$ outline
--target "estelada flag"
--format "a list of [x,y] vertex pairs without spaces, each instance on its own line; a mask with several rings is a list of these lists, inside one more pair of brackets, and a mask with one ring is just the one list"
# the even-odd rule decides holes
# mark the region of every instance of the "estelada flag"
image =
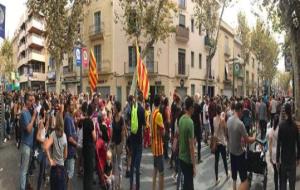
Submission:
[[95,92],[98,79],[97,72],[96,64],[96,60],[94,54],[92,50],[90,50],[90,57],[89,74],[89,81],[92,93],[93,92]]

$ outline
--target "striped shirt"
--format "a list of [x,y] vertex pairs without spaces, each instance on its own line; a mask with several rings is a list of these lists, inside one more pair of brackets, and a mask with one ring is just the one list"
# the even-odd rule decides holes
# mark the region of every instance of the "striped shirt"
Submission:
[[162,115],[159,111],[159,109],[157,109],[153,112],[152,125],[152,151],[154,156],[159,156],[163,155],[163,137],[161,134],[161,132],[164,128]]

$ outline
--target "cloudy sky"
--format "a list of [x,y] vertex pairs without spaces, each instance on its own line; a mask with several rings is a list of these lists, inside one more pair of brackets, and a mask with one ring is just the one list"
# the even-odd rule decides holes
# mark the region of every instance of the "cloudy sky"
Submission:
[[[26,0],[0,0],[0,3],[6,6],[6,37],[10,37],[9,38],[13,37],[13,35],[19,22],[19,20],[21,16],[24,12],[26,8]],[[224,13],[223,18],[227,23],[234,27],[238,26],[237,25],[237,15],[239,11],[245,12],[246,15],[250,26],[255,26],[255,21],[256,19],[254,15],[252,14],[253,10],[249,0],[240,0],[239,3],[232,7],[225,9]],[[279,67],[281,70],[285,68],[284,67],[283,60],[281,59],[279,65]],[[282,38],[278,37],[277,41],[282,43]]]

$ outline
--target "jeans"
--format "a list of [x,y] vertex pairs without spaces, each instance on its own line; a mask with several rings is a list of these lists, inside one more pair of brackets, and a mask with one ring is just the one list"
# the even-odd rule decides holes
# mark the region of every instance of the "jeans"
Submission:
[[276,164],[271,164],[273,165],[274,173],[274,178],[275,190],[278,190],[279,175],[278,168],[277,170]]
[[273,127],[274,121],[274,120],[276,113],[271,113],[271,129]]
[[215,152],[215,170],[216,182],[218,179],[218,171],[219,155],[221,154],[224,166],[224,168],[227,176],[228,174],[228,169],[226,157],[226,146],[222,145],[223,144],[218,144]]
[[95,167],[95,148],[91,146],[85,146],[87,147],[83,147],[83,165],[84,169],[83,184],[83,190],[85,190],[92,189],[93,183],[93,175]]
[[39,172],[38,181],[37,190],[40,190],[41,188],[42,182],[44,179],[45,175],[46,161],[47,161],[46,154],[43,152],[39,153],[42,154],[41,157]]
[[134,189],[139,190],[140,188],[140,166],[142,154],[142,144],[136,144],[132,143],[132,157],[130,171],[130,189],[132,189],[133,185],[134,171],[136,175],[136,188]]
[[123,147],[122,144],[118,144],[120,145],[114,145],[113,150],[113,172],[115,176],[115,186],[120,187],[121,183],[122,173],[122,161],[121,156]]
[[177,177],[176,181],[177,179],[176,184],[176,190],[178,190],[182,189],[183,185],[182,186],[183,182],[183,178],[182,173],[180,166],[179,159],[177,156],[176,161],[176,167]]
[[56,165],[51,167],[50,176],[50,189],[53,190],[65,190],[67,189],[66,182],[66,172],[64,166]]
[[5,127],[6,125],[5,129],[6,127],[5,133],[6,131],[6,136],[7,138],[9,134],[10,135],[11,128],[10,123],[10,119],[9,119],[5,121]]
[[210,118],[209,121],[210,126],[211,130],[211,136],[215,135],[214,134],[214,131],[213,118]]
[[185,163],[184,161],[180,160],[180,164],[181,170],[184,176],[184,179],[183,190],[194,190],[193,179],[193,168],[192,164]]
[[199,134],[197,134],[195,135],[197,142],[197,146],[198,144],[197,148],[198,152],[197,150],[198,157],[198,161],[202,160],[201,159],[201,140],[202,140],[201,136],[201,132],[199,130]]
[[266,135],[267,122],[264,120],[260,120],[259,122],[261,133],[261,139],[265,139]]
[[70,179],[72,179],[74,175],[75,165],[75,158],[70,158],[69,160],[68,158],[65,162],[66,167],[69,180]]
[[21,147],[21,159],[20,176],[20,190],[25,190],[26,186],[28,170],[29,166],[31,153],[31,149],[28,145],[24,144],[22,144]]
[[289,190],[295,190],[296,174],[296,164],[294,165],[287,165],[281,164],[280,167],[280,190],[287,190],[287,180],[289,180]]

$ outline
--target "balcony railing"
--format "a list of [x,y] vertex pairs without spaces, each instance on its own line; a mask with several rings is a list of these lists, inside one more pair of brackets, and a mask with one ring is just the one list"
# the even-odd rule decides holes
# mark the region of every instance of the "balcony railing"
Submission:
[[111,73],[111,68],[110,64],[106,64],[102,63],[103,64],[97,65],[97,73],[100,74],[106,74]]
[[104,35],[104,24],[102,23],[98,25],[91,25],[89,28],[89,36],[91,40],[102,39],[103,39]]
[[189,28],[180,26],[178,26],[180,25],[176,26],[176,39],[179,41],[184,42],[188,42],[189,38]]
[[[154,62],[149,64],[149,62],[147,66],[148,75],[153,75],[158,73],[158,63],[159,62],[155,61]],[[124,73],[128,75],[132,75],[136,69],[136,66],[129,66],[127,62],[125,62],[124,65]],[[145,61],[144,64],[146,64]]]
[[31,48],[42,49],[44,46],[45,41],[43,37],[42,37],[38,35],[32,34],[28,36],[28,43]]
[[188,77],[189,75],[189,67],[190,69],[189,65],[185,64],[177,64],[179,63],[175,64],[175,76],[178,77]]
[[45,31],[45,26],[43,22],[45,21],[38,19],[37,19],[33,17],[34,18],[31,18],[28,22],[27,26],[27,30],[28,32],[32,32],[39,33],[39,34]]

